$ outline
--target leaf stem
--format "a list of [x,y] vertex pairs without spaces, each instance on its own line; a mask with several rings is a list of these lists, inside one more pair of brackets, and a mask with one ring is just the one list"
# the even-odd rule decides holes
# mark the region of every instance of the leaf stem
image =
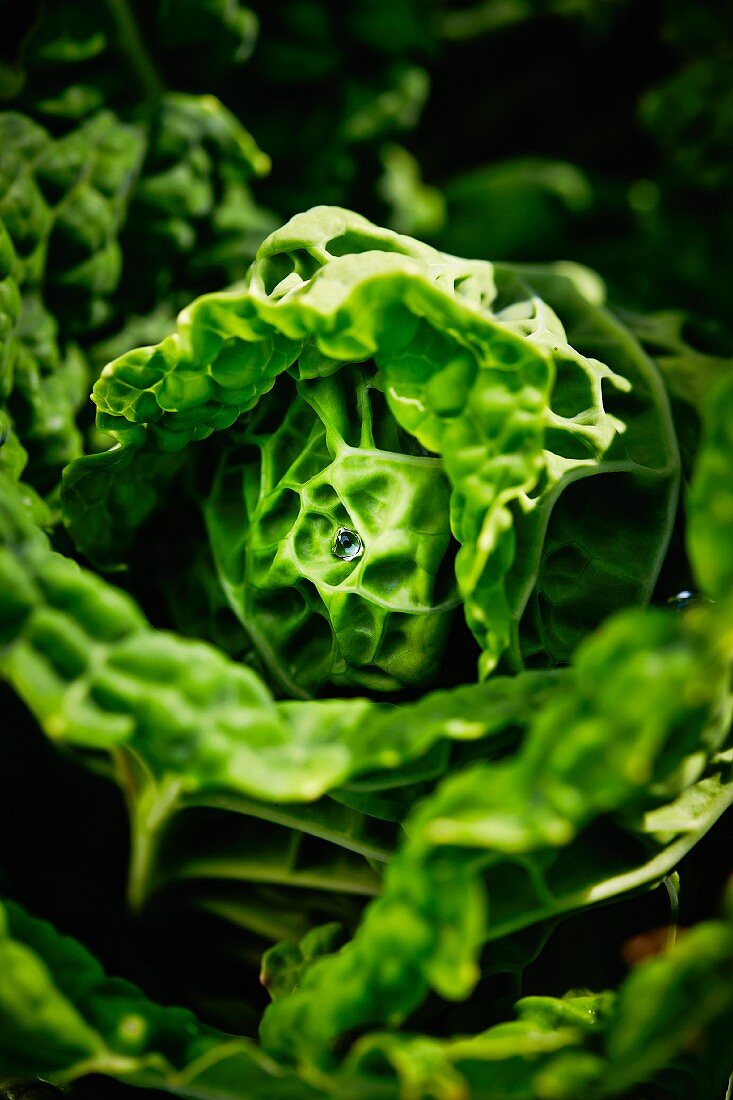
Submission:
[[131,851],[128,881],[128,903],[134,912],[140,911],[149,892],[155,862],[163,835],[165,825],[174,812],[182,787],[182,781],[178,778],[171,778],[161,783],[153,783],[138,792],[130,804],[131,822]]
[[131,847],[128,877],[128,903],[135,913],[141,909],[149,892],[155,863],[165,826],[177,808],[183,785],[183,779],[179,776],[166,775],[160,778],[154,776],[145,763],[128,747],[112,751],[119,780],[127,801],[130,824],[130,839]]

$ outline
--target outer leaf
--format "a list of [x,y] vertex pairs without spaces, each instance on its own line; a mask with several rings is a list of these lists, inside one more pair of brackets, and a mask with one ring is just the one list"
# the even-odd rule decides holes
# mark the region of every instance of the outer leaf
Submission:
[[129,982],[107,978],[99,965],[79,943],[58,934],[51,926],[24,913],[18,906],[8,901],[0,906],[0,956],[3,978],[0,988],[0,1074],[38,1076],[62,1084],[93,1073],[104,1074],[131,1084],[167,1090],[176,1095],[211,1100],[234,1100],[243,1096],[294,1100],[318,1095],[274,1063],[247,1040],[223,1034],[201,1025],[188,1010],[156,1006]]
[[0,217],[0,400],[5,401],[13,386],[15,362],[17,357],[17,343],[14,337],[14,331],[21,309],[21,301],[17,278],[19,265],[12,240]]
[[567,661],[580,640],[619,606],[648,603],[667,548],[677,504],[680,459],[669,407],[659,372],[632,335],[604,305],[605,290],[593,272],[568,264],[531,267],[496,267],[501,317],[551,352],[555,366],[555,382],[546,421],[544,474],[538,487],[519,498],[515,507],[518,553],[508,582],[515,620],[515,649],[531,661]]
[[138,128],[124,124],[109,112],[101,112],[55,142],[45,130],[21,114],[6,112],[0,116],[3,152],[0,173],[5,183],[0,215],[23,257],[20,281],[27,286],[36,286],[45,273],[52,305],[66,307],[73,332],[100,320],[105,298],[115,290],[120,272],[120,257],[117,237],[127,206],[131,184],[139,168],[143,151],[143,137]]
[[714,599],[726,599],[733,590],[733,372],[728,372],[709,392],[703,406],[704,433],[699,460],[694,475],[687,501],[689,522],[688,531],[688,544],[694,568],[701,587]]
[[[7,112],[0,115],[0,178],[3,182],[0,200],[0,234],[5,237],[3,269],[17,282],[16,291],[5,281],[0,299],[0,336],[4,366],[0,368],[0,391],[5,397],[14,385],[11,401],[17,429],[30,451],[29,477],[45,489],[61,466],[81,452],[81,438],[74,421],[88,389],[86,364],[79,350],[66,342],[70,335],[99,324],[107,314],[107,302],[119,279],[121,258],[117,238],[126,209],[130,187],[142,160],[143,142],[139,129],[119,122],[110,112],[101,112],[57,141],[23,114]],[[47,307],[63,312],[61,327]]]
[[[23,516],[18,491],[6,483],[2,501],[8,533],[3,556],[25,574],[25,588],[34,592],[35,610],[26,627],[6,650],[3,666],[53,736],[78,744],[110,749],[127,741],[157,775],[173,770],[191,790],[204,786],[220,789],[225,776],[244,793],[269,796],[272,800],[310,798],[356,774],[375,768],[395,768],[423,754],[441,736],[472,740],[528,715],[534,697],[553,684],[553,677],[520,678],[435,693],[407,708],[416,721],[404,722],[404,711],[362,699],[276,704],[252,671],[229,661],[211,647],[151,629],[129,597],[50,549],[41,533]],[[155,683],[157,701],[150,698],[143,685]],[[213,706],[206,721],[195,711]],[[304,751],[293,755],[293,744],[299,740]],[[241,771],[234,759],[243,752]],[[193,763],[201,751],[201,767]],[[88,649],[94,641],[94,661]]]
[[[378,184],[378,191],[390,209],[387,225],[399,232],[430,237],[441,227],[445,219],[445,201],[441,191],[425,183],[422,178],[418,162],[408,151],[399,145],[390,144],[383,147],[380,153],[383,168],[383,172]],[[463,250],[459,249],[455,251],[460,254]]]
[[343,938],[343,930],[339,924],[331,923],[311,929],[298,945],[286,942],[277,944],[265,953],[262,962],[261,980],[273,1000],[292,992],[314,960],[322,955],[333,952]]
[[[167,93],[149,115],[148,150],[130,208],[129,230],[122,235],[126,266],[121,289],[125,312],[158,316],[160,327],[151,343],[163,338],[173,328],[171,315],[198,292],[242,279],[260,241],[275,225],[274,217],[254,203],[250,190],[251,179],[268,173],[271,163],[239,121],[215,96]],[[162,303],[167,307],[168,319],[164,325],[154,308]],[[174,3],[158,14],[172,20]]]
[[[43,290],[47,305],[59,324],[63,351],[66,338],[105,330],[103,344],[124,351],[140,342],[152,343],[170,332],[176,311],[196,293],[240,277],[273,219],[252,201],[249,179],[266,171],[270,163],[235,117],[215,96],[164,92],[160,67],[169,67],[173,86],[179,87],[183,73],[200,88],[194,70],[209,71],[202,87],[210,88],[212,68],[218,80],[227,67],[246,57],[256,25],[252,12],[228,0],[162,0],[151,13],[146,5],[56,1],[42,4],[22,53],[28,79],[16,104],[29,115],[6,114],[46,138],[47,149],[17,133],[9,133],[4,160],[24,159],[27,178],[8,192],[12,202],[39,183],[42,201],[29,194],[23,197],[30,229],[50,209],[52,228]],[[141,315],[148,334],[144,342],[129,315]],[[54,140],[35,123],[40,119],[64,137]],[[107,105],[125,117],[134,116],[136,125],[123,124]],[[191,18],[204,19],[206,41],[200,49],[201,26]],[[25,258],[31,248],[28,240],[20,250]]]
[[[518,1022],[501,1024],[477,1036],[442,1041],[413,1035],[378,1034],[360,1040],[344,1065],[334,1076],[319,1075],[311,1086],[265,1056],[248,1040],[226,1035],[201,1025],[189,1011],[153,1005],[130,983],[109,978],[81,946],[8,902],[0,906],[0,956],[5,980],[0,993],[0,1073],[67,1083],[91,1073],[104,1074],[124,1082],[201,1100],[238,1100],[242,1097],[296,1099],[328,1095],[408,1100],[447,1100],[470,1095],[478,1100],[532,1100],[541,1095],[574,1100],[580,1092],[591,1100],[618,1095],[635,1082],[648,1080],[695,1036],[698,1046],[730,1019],[733,948],[730,925],[711,923],[691,931],[671,954],[644,964],[614,994],[526,998],[517,1003]],[[665,1012],[659,1015],[660,993]]]
[[[3,583],[0,595],[4,644],[0,667],[51,737],[67,745],[113,752],[132,807],[134,844],[131,894],[141,901],[162,830],[168,819],[184,805],[221,806],[266,819],[272,813],[252,802],[311,801],[357,775],[381,771],[380,786],[389,788],[391,771],[397,784],[406,782],[403,766],[419,759],[440,739],[471,740],[486,737],[488,752],[495,736],[502,745],[506,728],[524,724],[538,699],[553,686],[554,677],[540,676],[466,687],[432,695],[403,711],[360,699],[277,705],[254,673],[207,646],[151,629],[128,597],[49,549],[47,542],[25,513],[19,491],[7,482],[0,503],[4,518]],[[326,827],[322,815],[328,807],[299,822],[297,815],[284,821],[316,835],[330,835],[339,843],[348,817],[358,825],[361,816],[338,806],[340,823]],[[343,845],[373,855],[365,840],[358,845],[349,825]],[[266,845],[246,858],[261,862],[274,858]],[[224,874],[237,876],[231,859]]]
[[700,407],[717,379],[733,369],[733,361],[725,334],[712,325],[706,326],[684,313],[671,311],[651,314],[637,314],[624,310],[621,315],[638,338],[655,358],[671,392],[689,404]]
[[[729,924],[711,924],[697,927],[685,935],[670,956],[651,960],[632,974],[620,991],[610,1023],[606,1044],[607,1055],[612,1067],[604,1082],[605,1092],[609,1095],[619,1092],[634,1080],[645,1079],[656,1069],[668,1063],[678,1051],[683,1051],[692,1043],[704,1044],[705,1029],[718,1017],[733,1024],[733,999],[731,992],[733,973],[733,928]],[[733,1042],[730,1028],[724,1043],[729,1055],[733,1054]]]
[[515,257],[525,258],[568,254],[566,241],[575,220],[592,205],[593,192],[590,182],[583,172],[573,164],[533,157],[489,163],[448,180],[442,188],[447,209],[445,223],[439,235],[441,247],[460,255]]
[[[690,931],[670,953],[641,965],[622,985],[617,994],[569,995],[562,1000],[545,997],[527,997],[517,1002],[518,1021],[498,1025],[479,1035],[442,1041],[413,1035],[379,1034],[358,1040],[341,1073],[342,1088],[363,1086],[371,1080],[375,1090],[384,1088],[390,1072],[399,1079],[401,1100],[535,1100],[543,1098],[598,1100],[602,1097],[627,1096],[629,1087],[652,1080],[693,1042],[702,1053],[721,1035],[727,1051],[731,1052],[733,932],[730,924],[709,922]],[[725,1089],[724,1076],[713,1087]]]
[[387,871],[383,895],[370,907],[355,939],[337,955],[314,963],[297,992],[269,1007],[261,1032],[267,1049],[307,1061],[324,1059],[336,1038],[354,1028],[381,1021],[397,1024],[420,1003],[430,985],[447,998],[464,998],[478,979],[476,959],[479,947],[492,938],[605,894],[592,888],[554,898],[552,880],[559,869],[552,854],[566,848],[572,875],[584,877],[574,843],[610,813],[635,813],[652,808],[658,798],[674,796],[699,774],[700,762],[724,740],[731,719],[727,684],[732,656],[729,610],[678,617],[673,613],[620,616],[580,649],[572,677],[538,715],[518,756],[504,765],[478,765],[444,781],[406,823],[407,840]]

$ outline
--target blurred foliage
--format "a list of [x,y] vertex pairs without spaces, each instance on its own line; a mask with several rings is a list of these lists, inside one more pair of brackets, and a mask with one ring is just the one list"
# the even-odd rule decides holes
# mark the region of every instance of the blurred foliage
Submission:
[[[375,0],[347,6],[333,0],[283,0],[277,5],[236,0],[104,0],[55,0],[44,5],[33,0],[2,49],[0,96],[57,134],[106,107],[128,122],[146,120],[147,152],[122,243],[125,256],[117,321],[101,332],[95,362],[135,344],[139,332],[159,338],[191,295],[240,277],[256,245],[278,220],[316,203],[339,203],[461,255],[510,260],[575,259],[601,269],[617,302],[637,308],[677,308],[725,318],[728,280],[733,276],[733,201],[730,188],[733,121],[733,20],[726,0],[697,5],[685,0],[485,0],[475,4],[436,0]],[[243,123],[272,161],[271,173],[253,186],[257,206],[244,181],[266,171],[267,160],[241,131]],[[228,110],[189,98],[215,94]],[[156,278],[149,271],[150,256],[156,255]]]
[[[449,202],[446,223],[435,243],[479,257],[540,260],[560,256],[588,263],[603,272],[615,300],[639,308],[676,307],[729,321],[726,288],[733,274],[733,205],[731,183],[733,116],[733,16],[726,0],[697,5],[686,0],[662,0],[642,5],[623,0],[547,3],[498,0],[444,12],[441,25],[445,40],[431,113],[429,105],[414,148],[431,179],[438,178]],[[474,79],[464,121],[457,125],[462,145],[434,143],[435,125],[443,127],[457,96],[452,87],[459,70],[473,71],[479,58],[490,76],[483,86]],[[516,163],[516,153],[536,155],[534,161]],[[434,167],[431,149],[438,145],[442,162]],[[522,55],[521,77],[510,60]],[[462,135],[474,128],[470,150]]]

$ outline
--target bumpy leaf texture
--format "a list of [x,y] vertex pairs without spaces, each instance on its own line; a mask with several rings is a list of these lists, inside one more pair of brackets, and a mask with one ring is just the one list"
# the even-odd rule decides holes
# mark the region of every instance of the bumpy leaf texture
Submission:
[[[79,547],[103,564],[120,560],[120,535],[132,531],[157,505],[153,486],[180,467],[183,447],[237,424],[225,447],[206,507],[208,529],[224,591],[280,687],[293,694],[318,690],[328,680],[380,689],[429,683],[439,663],[456,600],[451,583],[451,555],[467,622],[482,649],[480,671],[488,674],[505,651],[517,665],[525,658],[545,663],[566,659],[579,638],[616,606],[648,599],[664,553],[676,502],[678,459],[666,398],[654,367],[629,332],[601,307],[602,289],[592,275],[574,267],[520,271],[454,259],[341,210],[320,208],[297,217],[263,243],[245,289],[202,298],[180,316],[177,334],[156,347],[129,354],[107,367],[95,389],[99,426],[117,437],[118,447],[69,468],[64,492],[69,527]],[[341,528],[354,538],[356,554],[340,554],[334,543]],[[595,473],[608,473],[602,495],[586,479]]]
[[[132,900],[139,903],[151,884],[161,829],[188,804],[272,820],[326,838],[382,864],[390,853],[364,819],[335,816],[323,802],[301,815],[272,814],[251,801],[311,800],[361,774],[390,771],[422,756],[438,739],[486,739],[483,753],[491,757],[492,737],[518,725],[530,727],[522,752],[507,764],[478,764],[442,784],[407,825],[408,840],[389,868],[383,895],[370,909],[362,931],[339,956],[314,966],[295,995],[280,1002],[298,1037],[277,1016],[267,1021],[266,1039],[288,1054],[362,1022],[378,1022],[387,1003],[390,1022],[421,1000],[429,983],[447,997],[465,996],[478,976],[474,957],[481,944],[595,901],[658,881],[730,803],[726,758],[715,757],[728,729],[729,626],[725,610],[628,615],[585,645],[570,677],[535,673],[429,696],[422,702],[395,710],[361,700],[276,704],[254,675],[209,648],[152,630],[126,597],[49,549],[18,490],[8,485],[4,501],[6,591],[3,670],[51,736],[66,744],[114,751],[133,817]],[[246,878],[277,858],[277,838],[258,852],[236,840],[229,851],[192,848],[166,871],[189,878]],[[349,881],[369,896],[380,883],[333,861],[322,863],[323,885]],[[213,911],[247,920],[247,912],[212,895],[205,903]],[[307,1006],[320,976],[324,990],[318,1014]],[[345,967],[354,980],[331,980]],[[488,891],[491,918],[487,925],[484,890]],[[297,885],[297,866],[290,865],[290,883]],[[620,816],[613,825],[603,823],[610,812]]]
[[[0,428],[0,670],[52,740],[114,775],[128,799],[132,833],[129,899],[136,908],[162,896],[170,921],[180,922],[187,902],[215,919],[230,960],[284,938],[264,959],[263,976],[275,999],[262,1024],[263,1048],[210,1031],[188,1014],[156,1008],[130,987],[109,982],[85,954],[9,905],[3,947],[16,984],[1,1004],[0,1067],[64,1082],[93,1071],[187,1096],[454,1096],[618,1095],[671,1062],[694,1034],[710,1044],[726,1035],[731,935],[723,923],[699,929],[681,949],[633,977],[620,995],[520,1002],[520,1022],[447,1043],[398,1031],[432,994],[444,1001],[467,999],[486,974],[520,971],[562,916],[659,883],[730,805],[730,665],[733,652],[729,564],[730,386],[725,378],[704,404],[703,452],[689,493],[690,553],[700,588],[717,603],[679,611],[629,611],[593,629],[619,606],[647,602],[664,556],[676,503],[679,462],[667,401],[656,368],[627,327],[605,309],[598,278],[575,266],[521,268],[458,260],[336,209],[322,208],[296,218],[264,243],[245,286],[194,301],[164,342],[122,356],[105,369],[95,388],[100,428],[117,439],[112,450],[73,462],[65,477],[64,506],[78,546],[103,565],[123,565],[136,535],[140,547],[166,498],[194,481],[193,505],[202,508],[222,593],[247,632],[278,695],[253,671],[210,645],[153,628],[132,598],[52,548],[48,510],[22,482],[24,450],[6,415]],[[376,694],[433,685],[462,606],[480,651],[480,672],[541,666],[393,704]],[[17,330],[20,252],[6,233],[0,240],[0,323]],[[360,1039],[343,1065],[338,1059],[355,1031],[393,1029]],[[310,699],[332,685],[347,689],[344,698]],[[371,688],[378,698],[349,698],[352,688]]]
[[0,988],[0,1073],[43,1077],[63,1084],[92,1073],[105,1074],[139,1086],[169,1090],[179,1096],[204,1097],[307,1097],[318,1095],[262,1054],[250,1041],[221,1034],[200,1024],[188,1010],[156,1006],[128,982],[107,978],[98,963],[79,943],[60,935],[49,924],[30,917],[14,903],[0,905],[0,957],[4,982]]
[[[0,177],[2,181],[0,204],[4,259],[3,350],[4,393],[9,396],[15,423],[31,455],[29,475],[44,488],[57,479],[61,467],[83,449],[75,418],[86,396],[90,376],[84,358],[73,338],[90,325],[98,324],[107,314],[109,297],[117,286],[122,261],[117,237],[126,209],[131,181],[139,168],[143,150],[142,137],[137,128],[122,123],[107,112],[101,112],[59,140],[20,113],[0,113]],[[62,332],[55,315],[60,310],[66,320]]]
[[[194,54],[186,21],[193,14],[207,19],[208,64],[217,50],[222,71],[247,57],[257,21],[240,5],[211,0],[176,2],[158,4],[152,28],[139,25],[146,12],[125,6],[68,3],[29,5],[29,33],[17,58],[18,80],[0,117],[0,220],[15,257],[2,261],[20,291],[20,308],[7,301],[0,309],[3,319],[2,393],[7,395],[15,381],[11,404],[16,427],[30,453],[29,479],[46,492],[56,486],[61,467],[89,445],[76,424],[92,378],[106,360],[143,341],[156,341],[170,331],[176,311],[196,293],[242,276],[260,240],[275,222],[252,201],[250,179],[267,171],[270,163],[238,121],[215,96],[166,91],[162,66],[177,72],[177,58]],[[106,440],[92,437],[92,449],[104,448]],[[13,336],[5,327],[13,314]]]
[[[651,811],[659,798],[676,798],[724,742],[730,723],[729,672],[731,656],[730,606],[717,622],[711,613],[681,621],[671,613],[630,613],[617,619],[580,648],[572,675],[537,715],[517,756],[503,764],[479,764],[443,781],[406,822],[407,839],[387,870],[383,892],[370,908],[354,939],[337,954],[314,964],[294,994],[273,1004],[264,1018],[262,1036],[266,1047],[281,1056],[320,1060],[340,1035],[368,1024],[399,1024],[421,1001],[430,985],[448,999],[464,999],[479,979],[478,950],[485,943],[525,924],[604,897],[605,887],[572,881],[586,862],[580,855],[587,843],[603,843],[591,825],[606,813],[628,818]],[[729,804],[728,792],[718,810]]]
[[[234,1037],[204,1026],[187,1010],[156,1005],[129,983],[109,977],[82,946],[8,901],[0,906],[0,951],[5,979],[0,994],[0,1072],[11,1071],[18,1082],[7,1081],[3,1093],[11,1100],[36,1099],[16,1078],[38,1076],[63,1085],[94,1072],[131,1084],[200,1100],[309,1100],[325,1096],[351,1096],[365,1100],[444,1100],[468,1096],[481,1100],[532,1100],[541,1095],[573,1100],[580,1095],[599,1098],[625,1095],[629,1086],[647,1080],[676,1057],[681,1086],[701,1100],[704,1094],[689,1091],[689,1080],[700,1080],[701,1050],[716,1042],[721,1055],[705,1086],[717,1090],[725,1085],[730,1038],[733,933],[730,922],[708,922],[692,931],[673,954],[645,963],[615,993],[523,998],[516,1006],[517,1018],[470,1037],[442,1040],[408,1034],[380,1033],[360,1039],[343,1065],[332,1073],[299,1074],[274,1062],[250,1040]],[[697,1051],[685,1052],[693,1034]]]

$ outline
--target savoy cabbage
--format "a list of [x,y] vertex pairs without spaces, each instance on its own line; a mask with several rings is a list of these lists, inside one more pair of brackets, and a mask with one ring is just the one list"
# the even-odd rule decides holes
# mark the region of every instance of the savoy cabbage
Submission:
[[[733,927],[723,820],[733,798],[733,371],[720,305],[721,267],[708,228],[692,228],[688,210],[705,195],[717,212],[716,244],[730,233],[724,120],[730,116],[726,11],[669,0],[653,25],[627,4],[383,2],[191,0],[47,0],[15,20],[0,59],[0,908],[0,1095],[9,1100],[162,1095],[218,1100],[388,1100],[724,1100],[733,1061]],[[439,149],[453,158],[463,139],[451,115],[455,71],[493,57],[506,95],[476,100],[476,134],[498,108],[511,131],[527,102],[551,115],[586,78],[561,62],[578,44],[602,65],[631,37],[664,43],[670,65],[638,76],[638,131],[657,135],[658,159],[613,140],[614,111],[602,116],[622,174],[604,176],[577,134],[573,154],[531,136],[440,170]],[[520,96],[500,57],[536,59]],[[700,320],[681,310],[704,300],[710,315]]]

